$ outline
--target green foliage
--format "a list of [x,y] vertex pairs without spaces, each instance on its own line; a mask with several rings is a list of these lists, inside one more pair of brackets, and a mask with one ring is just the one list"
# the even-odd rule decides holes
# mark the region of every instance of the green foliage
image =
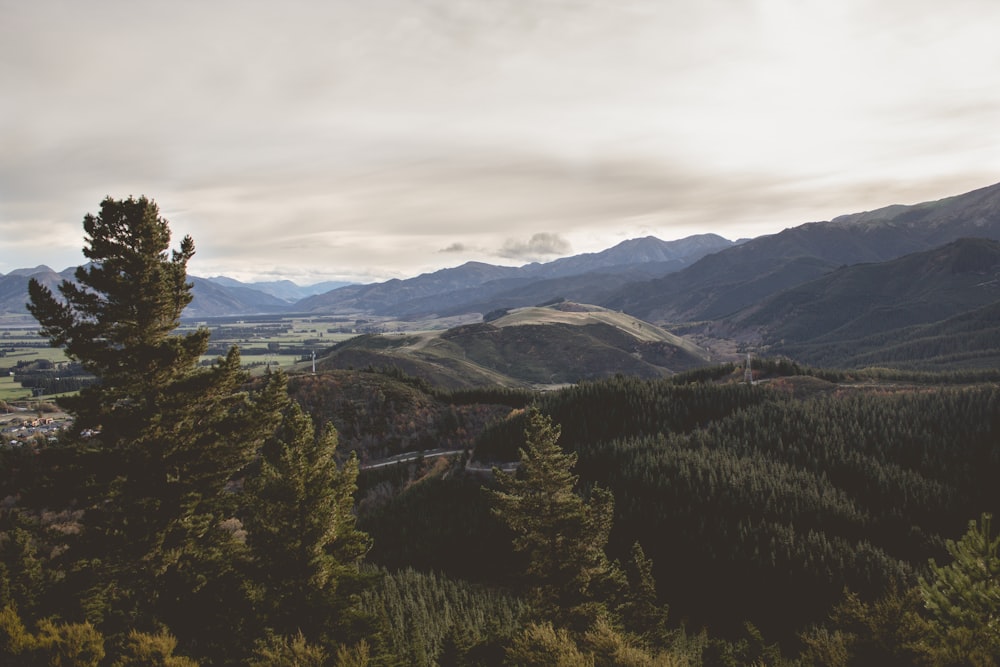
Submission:
[[40,655],[41,659],[51,665],[61,667],[97,667],[105,656],[104,639],[100,632],[88,623],[69,623],[57,624],[46,618],[38,623],[38,632],[36,636],[34,652]]
[[507,652],[506,664],[519,667],[591,667],[595,665],[594,656],[586,654],[580,650],[566,629],[556,629],[551,622],[531,623],[520,635],[515,637]]
[[517,394],[505,391],[481,392],[466,400],[443,391],[428,392],[406,379],[379,372],[345,371],[328,371],[321,374],[289,377],[289,393],[319,424],[328,421],[337,425],[341,452],[356,452],[361,462],[372,459],[379,459],[410,450],[443,448],[454,449],[471,448],[473,437],[490,421],[510,411],[503,404]]
[[177,639],[167,631],[162,630],[154,634],[140,632],[133,630],[128,635],[121,656],[114,662],[112,667],[197,667],[198,663],[189,657],[174,655],[177,644]]
[[995,665],[1000,654],[1000,636],[997,631],[1000,602],[1000,560],[997,553],[1000,538],[991,536],[991,515],[983,514],[979,522],[970,521],[967,533],[958,541],[947,540],[947,550],[953,559],[949,564],[940,566],[932,558],[928,575],[919,578],[919,586],[899,592],[895,590],[871,603],[866,602],[850,591],[834,609],[827,624],[814,627],[800,636],[805,647],[800,659],[808,664],[841,665]]
[[702,655],[703,664],[709,667],[741,667],[745,665],[777,665],[783,663],[780,648],[775,644],[768,644],[759,629],[752,623],[746,621],[743,634],[734,640],[716,639],[710,640]]
[[274,410],[254,403],[241,389],[245,379],[236,348],[210,369],[197,364],[209,337],[206,329],[175,335],[182,309],[192,300],[185,268],[195,249],[189,236],[168,256],[170,233],[155,204],[144,198],[102,202],[100,214],[83,219],[88,241],[83,253],[92,263],[78,269],[75,281],[60,284],[61,301],[37,281],[30,284],[31,310],[46,337],[99,379],[63,404],[75,416],[75,437],[67,450],[69,465],[60,466],[79,495],[69,500],[85,508],[85,529],[78,548],[70,553],[86,559],[69,580],[67,593],[85,602],[90,615],[117,636],[138,620],[166,622],[184,641],[197,641],[203,648],[221,640],[220,633],[239,631],[227,617],[239,606],[238,543],[222,523],[234,513],[236,499],[226,486],[246,469],[277,416]]
[[439,476],[407,482],[402,492],[360,517],[359,526],[373,538],[373,547],[368,560],[392,570],[410,567],[424,571],[444,571],[454,577],[481,582],[506,582],[519,568],[518,560],[512,552],[509,533],[491,519],[488,499],[482,492],[480,478],[453,475]]
[[7,604],[0,611],[0,656],[6,664],[28,664],[28,655],[35,645],[35,639],[25,626],[16,609],[13,605]]
[[592,489],[589,500],[584,500],[575,490],[578,478],[572,471],[577,455],[564,452],[557,443],[561,429],[534,407],[527,412],[527,425],[518,474],[512,475],[496,468],[497,489],[489,491],[495,516],[513,532],[513,548],[527,557],[526,584],[536,614],[541,618],[587,626],[599,613],[593,606],[606,601],[604,594],[613,575],[605,550],[612,525],[614,502],[610,493],[600,488]]
[[336,629],[337,623],[345,623],[344,592],[361,583],[358,566],[370,547],[367,536],[356,529],[353,508],[358,466],[354,456],[339,468],[336,460],[337,432],[330,426],[317,437],[310,417],[286,397],[284,376],[278,374],[269,379],[267,392],[283,411],[283,419],[275,434],[265,442],[259,472],[246,482],[249,504],[244,520],[249,548],[257,566],[255,579],[261,587],[258,595],[267,627],[280,635],[289,635],[299,629],[313,643]]
[[368,667],[372,662],[371,650],[369,644],[365,640],[361,640],[356,644],[350,647],[343,645],[339,646],[336,653],[334,661],[335,667]]
[[63,347],[71,359],[79,360],[85,369],[101,379],[100,385],[67,402],[76,414],[80,428],[102,428],[125,435],[140,427],[138,421],[152,413],[163,386],[168,386],[197,361],[207,342],[208,331],[202,330],[183,336],[170,335],[178,325],[183,308],[191,301],[190,286],[186,281],[186,264],[194,254],[194,242],[187,236],[168,260],[170,232],[155,203],[145,198],[117,201],[107,197],[101,204],[101,213],[83,218],[87,244],[83,250],[90,263],[77,269],[74,282],[64,281],[59,285],[62,301],[56,300],[50,290],[33,279],[29,284],[29,309],[42,326],[41,333],[55,347]]
[[946,548],[953,561],[945,565],[938,565],[932,558],[930,574],[920,579],[920,589],[928,615],[924,645],[936,664],[964,664],[985,665],[994,664],[1000,653],[1000,556],[998,552],[1000,537],[991,534],[991,515],[984,512],[978,523],[970,520],[968,531],[958,541],[948,540]]
[[362,608],[371,615],[384,618],[387,624],[386,639],[390,649],[397,655],[406,656],[409,665],[431,665],[446,659],[456,662],[465,660],[474,649],[512,636],[519,627],[526,612],[526,604],[506,592],[433,573],[423,573],[408,568],[394,572],[381,572],[380,586],[362,595]]
[[807,664],[840,665],[879,665],[904,667],[922,663],[922,656],[914,647],[923,634],[919,617],[921,602],[919,591],[916,587],[899,591],[893,590],[873,602],[865,602],[855,593],[847,591],[843,600],[834,607],[827,624],[813,627],[800,635],[804,648],[801,657]]
[[248,664],[251,667],[324,667],[327,663],[327,655],[325,649],[321,646],[309,643],[302,633],[298,633],[292,636],[285,636],[269,635],[266,639],[258,641],[255,646],[253,655]]
[[57,623],[50,619],[42,619],[38,624],[38,631],[33,634],[25,627],[15,607],[7,605],[0,612],[0,660],[6,665],[51,665],[57,667],[97,667],[105,657],[104,638],[90,623]]
[[536,665],[540,666],[561,665],[576,667],[685,667],[702,663],[698,655],[690,656],[670,650],[651,650],[627,634],[615,628],[605,619],[600,619],[585,632],[575,634],[566,629],[556,628],[548,621],[531,623],[520,633],[514,637],[506,652],[505,663],[509,665]]
[[0,534],[0,561],[3,586],[0,590],[0,604],[16,603],[25,613],[34,614],[38,605],[38,594],[43,590],[44,578],[42,567],[33,538],[27,530],[18,525],[10,530]]
[[665,645],[669,640],[670,633],[667,626],[668,605],[659,603],[657,595],[652,562],[645,554],[639,542],[635,542],[632,547],[631,558],[626,569],[629,587],[628,592],[617,612],[621,618],[623,625],[648,642],[657,645]]

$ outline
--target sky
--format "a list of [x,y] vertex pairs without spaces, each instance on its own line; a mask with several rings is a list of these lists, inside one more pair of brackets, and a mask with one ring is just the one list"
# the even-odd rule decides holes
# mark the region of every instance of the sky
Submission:
[[45,264],[57,270],[83,262],[83,215],[98,212],[101,199],[144,195],[155,200],[174,233],[174,246],[189,233],[198,249],[188,273],[252,281],[290,279],[304,285],[331,279],[367,282],[410,276],[472,261],[517,265],[608,248],[625,239],[652,235],[667,241],[709,231],[734,240],[896,203],[917,204],[1000,182],[1000,2],[985,0],[290,0],[283,1],[0,0],[0,273]]

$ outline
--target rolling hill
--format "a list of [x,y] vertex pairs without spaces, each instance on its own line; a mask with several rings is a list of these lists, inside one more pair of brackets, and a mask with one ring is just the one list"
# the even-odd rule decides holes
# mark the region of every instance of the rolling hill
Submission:
[[321,368],[334,368],[395,366],[407,374],[425,378],[438,385],[452,388],[496,384],[513,387],[560,385],[612,376],[619,373],[641,377],[659,377],[710,363],[712,359],[708,352],[660,328],[623,314],[593,306],[562,302],[551,306],[520,308],[487,322],[420,334],[363,336],[338,344],[321,363]]

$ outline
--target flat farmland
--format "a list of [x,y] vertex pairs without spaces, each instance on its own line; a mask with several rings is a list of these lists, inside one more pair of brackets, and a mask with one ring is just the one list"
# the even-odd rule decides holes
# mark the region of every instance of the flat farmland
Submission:
[[202,363],[210,363],[226,353],[234,345],[240,349],[243,366],[254,373],[263,373],[266,369],[305,370],[310,367],[313,354],[319,357],[323,352],[337,343],[357,335],[355,321],[343,318],[327,317],[282,317],[272,316],[214,318],[207,320],[183,323],[177,332],[184,333],[203,328],[209,329],[211,333],[207,354],[203,356]]

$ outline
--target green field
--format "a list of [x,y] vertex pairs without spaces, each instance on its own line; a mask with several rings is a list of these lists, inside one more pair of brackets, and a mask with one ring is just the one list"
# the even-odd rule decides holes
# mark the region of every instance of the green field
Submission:
[[[244,367],[254,374],[263,373],[266,369],[307,370],[311,367],[311,355],[314,350],[317,357],[338,342],[351,338],[356,334],[331,330],[331,322],[308,318],[284,318],[277,316],[270,319],[260,318],[249,321],[238,318],[220,319],[216,321],[182,325],[176,332],[184,334],[205,326],[211,330],[210,349],[202,358],[203,363],[211,363],[235,344],[240,348]],[[11,401],[31,398],[31,391],[20,386],[8,375],[19,363],[46,360],[54,363],[68,361],[62,349],[46,346],[33,326],[23,318],[13,319],[0,319],[0,400]]]
[[28,325],[23,318],[0,318],[0,400],[9,402],[33,399],[32,390],[15,381],[11,374],[18,366],[44,360],[55,363],[64,362],[68,360],[62,349],[50,347],[38,334],[37,328]]
[[28,389],[21,387],[20,383],[16,383],[12,377],[6,373],[0,377],[0,401],[8,402],[13,401],[18,401],[31,398],[32,392]]
[[314,351],[318,357],[335,344],[357,335],[350,332],[335,331],[332,322],[308,318],[285,318],[276,316],[272,318],[219,318],[209,321],[187,324],[178,329],[179,333],[189,332],[205,326],[211,331],[209,350],[202,358],[202,363],[209,363],[226,353],[231,346],[236,345],[241,351],[243,366],[255,374],[262,373],[267,369],[306,370],[311,366],[311,356]]

